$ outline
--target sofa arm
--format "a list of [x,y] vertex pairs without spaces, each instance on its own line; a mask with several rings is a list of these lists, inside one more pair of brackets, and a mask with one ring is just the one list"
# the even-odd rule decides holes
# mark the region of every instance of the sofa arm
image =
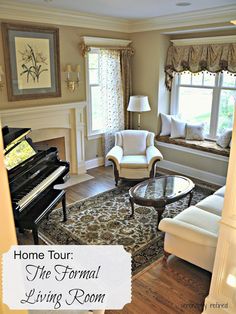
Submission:
[[149,146],[146,150],[146,155],[148,163],[149,171],[151,171],[153,163],[159,160],[162,160],[163,158],[163,157],[160,151],[154,146]]
[[111,160],[115,163],[118,170],[120,170],[120,163],[123,156],[123,149],[119,146],[114,146],[108,153],[106,156],[106,159]]
[[192,242],[205,246],[216,247],[217,243],[218,236],[215,234],[203,229],[176,219],[168,218],[164,218],[159,224],[158,228],[163,231],[170,234],[183,239]]

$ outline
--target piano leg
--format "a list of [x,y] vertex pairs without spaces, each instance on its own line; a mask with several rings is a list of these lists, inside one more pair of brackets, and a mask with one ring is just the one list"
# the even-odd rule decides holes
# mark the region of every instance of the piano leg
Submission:
[[36,226],[32,228],[33,237],[34,241],[34,244],[37,245],[39,244],[38,234],[38,230],[37,226]]
[[67,219],[66,208],[66,194],[64,194],[62,199],[62,203],[63,215],[63,221],[64,223]]

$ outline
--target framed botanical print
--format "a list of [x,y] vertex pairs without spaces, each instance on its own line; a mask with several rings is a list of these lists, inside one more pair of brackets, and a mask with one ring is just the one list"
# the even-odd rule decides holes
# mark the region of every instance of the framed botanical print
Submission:
[[3,40],[5,61],[8,96],[9,101],[23,100],[30,99],[52,97],[61,97],[60,71],[59,40],[59,30],[56,28],[45,28],[25,25],[21,25],[2,23]]

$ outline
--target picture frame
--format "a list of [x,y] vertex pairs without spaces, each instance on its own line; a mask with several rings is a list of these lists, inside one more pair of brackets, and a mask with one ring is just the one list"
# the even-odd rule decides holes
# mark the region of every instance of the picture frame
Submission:
[[53,97],[61,97],[60,65],[59,44],[59,28],[42,27],[18,24],[2,23],[3,46],[4,52],[8,98],[9,101],[14,101]]

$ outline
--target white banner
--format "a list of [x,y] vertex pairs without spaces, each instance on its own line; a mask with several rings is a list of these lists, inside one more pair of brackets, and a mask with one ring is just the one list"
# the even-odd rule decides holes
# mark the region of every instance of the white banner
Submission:
[[131,302],[131,254],[126,252],[122,246],[114,245],[82,246],[33,246],[25,245],[23,246],[13,246],[7,253],[3,254],[3,302],[8,305],[10,309],[72,309],[122,309],[124,305]]

